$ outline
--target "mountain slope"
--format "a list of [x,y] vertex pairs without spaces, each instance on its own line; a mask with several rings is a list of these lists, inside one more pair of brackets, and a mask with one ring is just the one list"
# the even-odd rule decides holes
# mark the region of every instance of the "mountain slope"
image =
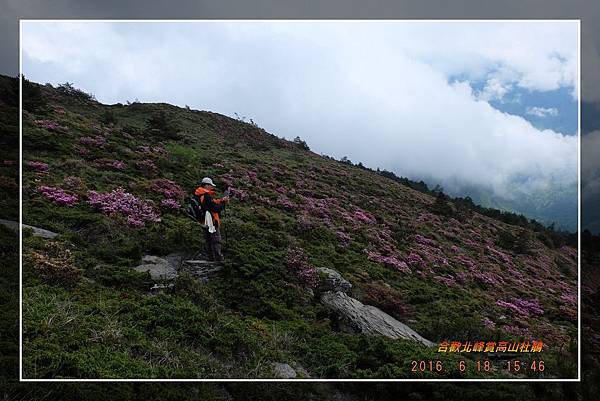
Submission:
[[[457,373],[411,372],[411,360],[438,359],[456,365],[458,356],[441,354],[411,341],[347,332],[313,294],[317,267],[333,268],[352,284],[352,295],[365,304],[377,307],[433,341],[544,340],[549,375],[574,374],[572,363],[560,365],[576,337],[577,251],[567,246],[557,247],[530,230],[497,221],[412,189],[375,173],[311,153],[300,144],[282,140],[253,125],[213,113],[183,109],[164,104],[103,105],[71,87],[50,88],[30,84],[32,94],[23,115],[23,222],[62,234],[53,242],[29,236],[24,239],[24,376],[30,377],[270,377],[272,361],[301,365],[311,377],[446,377]],[[180,211],[185,199],[203,176],[211,176],[222,190],[231,186],[234,199],[224,215],[226,263],[223,276],[203,285],[182,276],[170,292],[149,296],[150,277],[132,270],[145,254],[159,255],[199,249],[204,238],[200,229]]]

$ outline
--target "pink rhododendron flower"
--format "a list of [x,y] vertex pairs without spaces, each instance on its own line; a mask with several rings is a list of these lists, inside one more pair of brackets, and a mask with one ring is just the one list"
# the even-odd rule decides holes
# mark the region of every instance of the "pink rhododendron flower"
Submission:
[[369,213],[357,207],[354,213],[354,218],[361,222],[369,224],[374,224],[376,223],[376,219]]
[[239,200],[242,201],[246,200],[248,197],[249,196],[247,192],[243,190],[231,187],[229,188],[230,192],[230,195],[231,197]]
[[101,148],[105,147],[107,143],[105,138],[100,136],[95,136],[97,137],[81,137],[78,142],[82,145]]
[[436,241],[422,236],[418,234],[416,234],[415,237],[415,242],[419,243],[420,244],[432,247],[437,247],[437,243]]
[[35,120],[34,122],[37,126],[51,131],[62,132],[66,132],[68,128],[59,125],[57,122],[50,120]]
[[349,244],[351,240],[351,239],[350,235],[345,232],[338,230],[337,232],[336,230],[336,235],[340,242],[343,247],[347,247]]
[[380,263],[386,266],[391,267],[401,272],[410,273],[410,270],[406,262],[402,261],[398,257],[394,256],[385,256],[373,251],[365,250],[368,259],[375,262]]
[[161,207],[172,210],[178,210],[182,207],[181,206],[176,200],[172,199],[163,199],[161,202]]
[[496,305],[513,310],[515,312],[523,316],[542,315],[544,312],[537,300],[530,301],[522,299],[516,299],[512,302],[509,302],[501,300],[496,301]]
[[92,206],[109,215],[121,215],[127,217],[127,223],[133,226],[138,227],[143,226],[145,222],[160,222],[160,216],[153,208],[151,203],[137,198],[133,195],[127,192],[120,187],[108,193],[100,193],[93,191],[88,191],[88,203]]
[[310,287],[314,288],[318,285],[319,278],[317,270],[312,266],[309,263],[306,256],[301,248],[291,247],[287,249],[286,262],[289,269],[293,271],[299,279],[309,285]]
[[158,180],[153,180],[150,186],[151,191],[158,193],[162,195],[166,198],[173,199],[180,199],[184,198],[186,194],[180,186],[175,182],[171,180],[167,179],[156,179]]
[[46,173],[49,171],[49,167],[47,163],[42,162],[38,161],[27,161],[26,163],[27,167],[28,167],[38,173]]
[[75,205],[78,201],[78,196],[67,192],[60,188],[48,186],[39,186],[38,191],[48,199],[59,205],[70,206],[68,207]]

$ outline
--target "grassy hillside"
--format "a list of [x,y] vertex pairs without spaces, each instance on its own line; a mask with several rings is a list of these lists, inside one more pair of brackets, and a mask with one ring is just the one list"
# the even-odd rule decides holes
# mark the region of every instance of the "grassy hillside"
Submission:
[[[526,228],[510,225],[454,205],[450,199],[432,197],[373,172],[314,154],[302,145],[275,137],[256,126],[214,113],[179,108],[165,104],[102,105],[73,88],[32,87],[23,116],[23,222],[62,234],[51,242],[26,234],[23,260],[24,376],[32,377],[272,377],[272,361],[301,367],[312,377],[461,377],[456,371],[411,373],[411,360],[439,360],[452,367],[461,359],[474,360],[475,355],[444,355],[409,340],[397,340],[341,331],[330,311],[311,295],[316,266],[333,268],[353,284],[353,296],[390,314],[432,341],[543,340],[546,345],[542,355],[546,363],[545,377],[575,375],[577,272],[577,249],[559,245]],[[234,199],[224,215],[226,267],[223,275],[203,286],[188,277],[179,277],[173,290],[149,296],[150,276],[132,270],[145,254],[162,255],[201,248],[203,239],[201,229],[181,213],[185,198],[201,177],[212,176],[221,190],[231,186]],[[463,377],[495,377],[508,375],[501,371],[483,375],[470,367]],[[115,203],[106,206],[107,193]]]

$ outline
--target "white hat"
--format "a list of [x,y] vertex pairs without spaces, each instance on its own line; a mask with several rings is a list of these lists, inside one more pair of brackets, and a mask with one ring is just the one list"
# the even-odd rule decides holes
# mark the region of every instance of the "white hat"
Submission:
[[212,186],[213,186],[217,187],[216,186],[213,182],[211,178],[207,177],[206,177],[202,179],[201,184],[208,184]]

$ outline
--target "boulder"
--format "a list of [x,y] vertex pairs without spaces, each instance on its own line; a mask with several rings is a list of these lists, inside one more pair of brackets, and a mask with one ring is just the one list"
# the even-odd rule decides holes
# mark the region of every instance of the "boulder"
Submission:
[[157,256],[151,255],[145,255],[142,260],[142,264],[134,268],[135,270],[140,272],[144,272],[148,271],[154,280],[169,280],[174,279],[177,275],[177,271],[175,267],[166,259]]
[[277,378],[287,379],[296,378],[297,374],[295,370],[288,364],[284,363],[275,362],[272,364],[274,375]]
[[433,346],[434,343],[424,338],[409,327],[374,306],[365,305],[341,291],[329,291],[322,294],[321,298],[321,302],[333,311],[338,317],[343,325],[348,328],[362,333],[374,335],[382,335],[391,338],[399,338],[415,340],[427,346]]
[[[34,236],[36,236],[47,239],[52,239],[58,236],[60,234],[45,229],[23,224],[22,226],[23,230],[28,229],[32,230]],[[16,231],[20,230],[19,229],[19,222],[15,221],[0,219],[0,224],[5,226]]]
[[348,292],[352,286],[347,280],[342,277],[340,273],[335,270],[329,268],[323,267],[317,267],[316,269],[321,277],[318,288],[320,292],[335,291]]

